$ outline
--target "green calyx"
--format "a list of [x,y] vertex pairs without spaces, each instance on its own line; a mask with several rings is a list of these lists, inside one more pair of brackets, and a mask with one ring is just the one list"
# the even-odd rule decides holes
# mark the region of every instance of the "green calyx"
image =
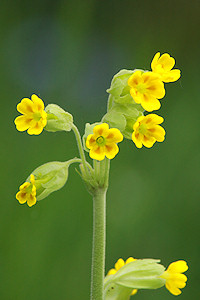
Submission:
[[47,114],[47,123],[45,127],[45,130],[52,132],[61,131],[71,131],[73,123],[73,116],[69,113],[63,110],[62,108],[55,104],[49,104],[45,109],[45,110]]
[[[35,178],[36,194],[37,200],[41,200],[45,198],[50,194],[53,192],[58,190],[64,186],[68,178],[68,170],[70,165],[75,162],[80,162],[80,159],[75,158],[65,162],[59,162],[57,161],[44,164],[34,170],[31,174],[33,174]],[[27,179],[27,181],[30,181],[30,175]]]
[[[113,275],[107,275],[104,282],[104,292],[105,300],[128,300],[130,296],[133,289],[156,289],[161,287],[165,285],[166,280],[160,277],[163,273],[165,269],[161,264],[159,264],[160,260],[150,259],[139,259],[129,263],[125,265],[121,268]],[[124,295],[127,295],[123,298],[118,295]]]

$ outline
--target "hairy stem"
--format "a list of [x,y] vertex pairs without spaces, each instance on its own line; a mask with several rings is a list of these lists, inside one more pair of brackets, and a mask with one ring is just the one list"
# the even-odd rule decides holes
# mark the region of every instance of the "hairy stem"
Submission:
[[92,263],[91,286],[91,295],[90,300],[103,300],[103,284],[104,280],[105,262],[105,234],[106,212],[106,189],[97,189],[93,196],[93,240],[92,259]]

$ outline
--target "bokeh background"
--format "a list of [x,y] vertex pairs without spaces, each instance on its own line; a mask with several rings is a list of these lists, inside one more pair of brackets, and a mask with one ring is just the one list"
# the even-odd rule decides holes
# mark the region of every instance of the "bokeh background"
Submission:
[[[71,167],[69,179],[65,187],[31,208],[26,205],[19,205],[15,198],[19,186],[35,168],[46,162],[56,160],[63,161],[78,155],[73,133],[60,132],[53,134],[44,131],[40,136],[30,136],[16,131],[13,121],[17,114],[16,105],[24,97],[29,97],[34,93],[38,94],[46,104],[55,103],[73,114],[75,122],[83,135],[85,123],[99,121],[106,110],[107,95],[105,91],[109,86],[113,75],[123,68],[150,68],[151,59],[157,51],[170,53],[176,60],[176,66],[182,70],[182,78],[177,82],[166,85],[167,92],[159,112],[165,119],[164,126],[167,132],[166,142],[158,143],[151,149],[137,149],[131,141],[125,141],[120,144],[120,154],[112,161],[107,204],[107,243],[106,272],[110,269],[119,257],[159,258],[166,267],[170,262],[180,259],[186,260],[189,264],[188,283],[181,296],[182,300],[199,299],[199,211],[200,207],[199,186],[200,139],[199,128],[199,52],[200,2],[196,0],[190,2],[182,0],[154,1],[141,0],[129,1],[99,1],[95,0],[67,1],[30,1],[8,0],[1,1],[0,22],[1,142],[1,182],[0,227],[0,299],[5,300],[22,300],[89,299],[92,232],[92,201],[74,167]],[[160,299],[171,299],[175,297],[163,288],[155,291],[140,291],[134,298],[139,300]]]

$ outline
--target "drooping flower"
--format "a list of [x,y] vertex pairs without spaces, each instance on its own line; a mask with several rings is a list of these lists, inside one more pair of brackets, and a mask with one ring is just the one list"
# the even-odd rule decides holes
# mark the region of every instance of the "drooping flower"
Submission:
[[134,130],[132,135],[132,139],[135,144],[137,148],[142,148],[143,145],[148,148],[152,147],[153,145],[156,141],[160,142],[164,141],[165,135],[165,130],[158,124],[161,124],[164,120],[163,118],[155,114],[150,114],[146,116],[140,116],[137,120],[133,127]]
[[23,98],[19,104],[17,106],[17,110],[23,115],[17,117],[14,122],[18,131],[26,131],[27,129],[27,133],[31,135],[39,135],[43,130],[47,123],[47,114],[44,110],[44,104],[43,102],[37,95],[33,94],[30,99],[26,98]]
[[188,269],[187,263],[185,261],[181,260],[180,260],[170,264],[168,268],[160,277],[166,279],[165,287],[174,295],[178,295],[181,294],[182,290],[181,292],[180,288],[184,288],[186,285],[187,277],[183,274],[182,273],[186,272]]
[[96,125],[93,130],[93,134],[89,134],[87,137],[86,142],[86,147],[90,150],[89,154],[91,158],[101,161],[105,158],[105,156],[109,159],[113,159],[119,151],[119,149],[117,143],[121,142],[123,140],[123,136],[119,130],[115,128],[113,128],[109,129],[109,125],[107,123],[103,123],[103,124]]
[[168,54],[169,53],[164,53],[164,54],[160,56],[160,52],[159,52],[157,53],[156,53],[151,63],[151,67],[153,72],[159,75],[160,75],[161,80],[166,83],[171,82],[177,81],[180,77],[181,76],[180,71],[179,69],[173,69],[173,68],[175,64],[175,59]]
[[152,72],[143,72],[139,70],[138,70],[131,75],[128,80],[128,84],[130,87],[130,93],[136,103],[141,104],[141,105],[146,111],[150,112],[154,110],[158,110],[159,109],[161,105],[159,100],[157,99],[162,99],[165,95],[165,91],[163,82],[161,80],[159,75]]
[[30,178],[30,182],[26,182],[19,187],[20,191],[16,194],[16,198],[19,202],[21,204],[27,203],[29,207],[33,206],[36,202],[36,193],[35,178],[33,174],[31,174]]
[[[108,277],[108,275],[112,275],[116,274],[119,269],[120,269],[125,265],[131,262],[136,261],[136,259],[132,257],[129,257],[125,262],[122,258],[118,259],[118,260],[115,264],[114,268],[110,269],[107,275]],[[137,293],[137,289],[133,289],[131,293],[131,295],[135,295]]]

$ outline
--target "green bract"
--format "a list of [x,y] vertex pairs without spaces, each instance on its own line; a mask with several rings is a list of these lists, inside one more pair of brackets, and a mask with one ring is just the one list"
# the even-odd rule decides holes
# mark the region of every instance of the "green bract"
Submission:
[[[35,177],[35,184],[37,191],[37,195],[36,193],[37,200],[41,200],[45,198],[50,194],[55,191],[58,190],[64,186],[68,178],[68,169],[71,163],[72,163],[77,159],[73,159],[65,162],[57,162],[57,161],[44,164],[34,170],[32,173]],[[28,182],[30,177],[30,175],[27,180]]]
[[[165,283],[165,279],[159,277],[164,273],[165,267],[159,264],[160,260],[148,259],[139,259],[129,263],[125,265],[121,268],[113,275],[107,275],[105,279],[104,286],[104,294],[106,300],[118,300],[122,299],[124,300],[129,299],[132,289],[156,289],[162,287]],[[125,291],[130,294],[126,297],[122,298],[117,298],[117,295],[123,294],[124,296]],[[112,296],[116,293],[116,297]],[[116,291],[114,294],[114,289]]]
[[73,122],[73,116],[69,113],[63,110],[62,108],[55,104],[49,104],[45,109],[45,110],[47,114],[47,125],[45,126],[45,130],[52,132],[61,131],[71,131]]

